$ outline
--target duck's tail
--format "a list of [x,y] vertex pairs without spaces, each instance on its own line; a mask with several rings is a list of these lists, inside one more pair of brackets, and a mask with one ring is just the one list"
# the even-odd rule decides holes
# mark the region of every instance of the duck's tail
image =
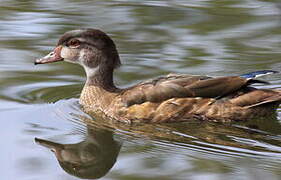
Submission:
[[237,97],[230,100],[233,103],[239,106],[246,107],[244,108],[249,108],[272,103],[279,105],[281,102],[281,90],[277,90],[261,89],[256,89]]

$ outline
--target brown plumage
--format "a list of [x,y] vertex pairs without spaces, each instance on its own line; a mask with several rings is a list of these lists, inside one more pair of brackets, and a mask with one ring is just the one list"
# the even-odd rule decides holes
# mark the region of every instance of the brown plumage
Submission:
[[142,122],[168,122],[185,121],[196,118],[196,119],[216,121],[242,121],[257,117],[266,116],[273,113],[281,102],[281,90],[257,89],[249,85],[256,83],[266,83],[266,82],[254,79],[237,76],[221,77],[215,78],[204,76],[182,75],[173,74],[144,82],[126,89],[120,89],[116,87],[113,82],[113,70],[120,65],[120,61],[117,50],[113,41],[106,34],[101,31],[93,29],[85,29],[72,31],[65,33],[59,41],[55,50],[44,58],[36,60],[36,64],[52,62],[63,60],[77,63],[83,66],[87,75],[87,80],[80,98],[80,102],[86,111],[90,111],[117,120],[127,122],[137,121]]

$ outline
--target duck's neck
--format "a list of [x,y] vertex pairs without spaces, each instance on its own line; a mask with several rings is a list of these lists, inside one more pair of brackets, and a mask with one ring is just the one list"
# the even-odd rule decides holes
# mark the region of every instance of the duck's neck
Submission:
[[114,85],[113,78],[113,69],[112,69],[105,67],[99,67],[98,65],[98,67],[91,69],[85,69],[86,71],[87,78],[85,86],[94,86],[97,88],[99,88],[112,93],[118,90],[118,88]]
[[118,94],[119,90],[114,84],[113,81],[113,69],[107,69],[102,67],[98,67],[95,69],[88,69],[86,70],[87,78],[86,83],[83,89],[80,99],[81,104],[89,106],[93,106],[93,105],[103,109],[108,107],[116,95]]

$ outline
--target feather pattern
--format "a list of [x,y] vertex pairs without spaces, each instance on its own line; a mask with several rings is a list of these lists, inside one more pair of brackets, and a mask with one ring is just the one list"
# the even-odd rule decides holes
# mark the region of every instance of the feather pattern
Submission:
[[122,99],[126,106],[130,106],[136,104],[140,104],[146,102],[160,102],[172,98],[194,97],[215,98],[219,99],[237,91],[243,87],[256,83],[268,83],[260,80],[251,79],[247,79],[237,76],[221,77],[213,78],[206,76],[178,75],[173,74],[165,77],[162,77],[141,83],[123,91],[122,95]]

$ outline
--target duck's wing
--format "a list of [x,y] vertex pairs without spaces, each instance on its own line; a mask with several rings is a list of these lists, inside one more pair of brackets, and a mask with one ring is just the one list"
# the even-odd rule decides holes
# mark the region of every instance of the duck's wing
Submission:
[[125,90],[121,95],[123,103],[129,106],[136,104],[140,104],[146,102],[159,102],[164,101],[171,98],[194,97],[216,98],[224,96],[237,91],[242,88],[254,83],[265,83],[265,82],[253,79],[246,79],[242,77],[237,76],[223,77],[213,78],[205,76],[179,75],[172,74],[167,76],[155,79],[138,84],[130,88]]

